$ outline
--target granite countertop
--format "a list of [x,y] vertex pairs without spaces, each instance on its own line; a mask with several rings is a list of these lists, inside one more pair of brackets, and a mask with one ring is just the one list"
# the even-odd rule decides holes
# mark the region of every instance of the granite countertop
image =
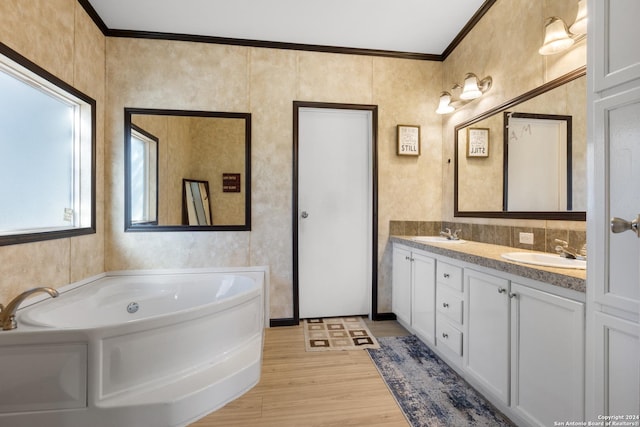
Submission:
[[527,252],[527,250],[504,246],[468,241],[458,244],[430,242],[420,242],[411,240],[413,236],[391,236],[390,241],[462,261],[543,282],[581,292],[586,292],[586,270],[548,267],[512,262],[501,257],[501,253],[518,251]]

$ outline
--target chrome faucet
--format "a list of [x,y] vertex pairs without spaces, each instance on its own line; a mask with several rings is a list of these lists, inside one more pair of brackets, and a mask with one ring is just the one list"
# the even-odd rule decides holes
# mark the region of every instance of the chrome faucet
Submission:
[[555,250],[560,256],[571,259],[586,260],[586,254],[587,256],[586,248],[586,244],[582,247],[580,251],[577,250],[569,246],[567,242],[563,240],[559,239],[555,239],[554,241],[559,244],[555,248]]
[[11,330],[17,328],[17,323],[15,319],[15,313],[19,306],[25,299],[33,294],[41,292],[46,292],[52,297],[56,297],[60,294],[55,289],[48,287],[39,287],[25,291],[17,296],[8,303],[6,307],[0,304],[0,325],[2,326],[2,330]]
[[445,230],[440,232],[440,235],[447,238],[449,240],[459,240],[459,236],[458,234],[463,230],[459,229],[458,229],[452,232],[450,228],[445,228]]

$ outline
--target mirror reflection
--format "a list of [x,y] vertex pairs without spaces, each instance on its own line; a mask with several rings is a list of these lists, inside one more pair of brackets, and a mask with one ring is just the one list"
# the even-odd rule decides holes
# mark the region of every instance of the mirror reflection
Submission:
[[208,181],[189,180],[185,179],[183,182],[183,223],[190,225],[211,225],[211,211]]
[[[127,231],[175,231],[190,230],[227,231],[250,230],[250,144],[251,116],[247,113],[212,112],[194,111],[142,109],[128,108],[125,112],[125,227]],[[229,185],[229,175],[237,179],[237,185]]]
[[551,82],[455,127],[455,156],[454,213],[456,217],[490,217],[586,220],[586,76],[583,68]]
[[572,209],[571,171],[572,167],[572,142],[571,138],[572,116],[505,112],[503,116],[504,154],[504,209],[508,211],[563,211]]

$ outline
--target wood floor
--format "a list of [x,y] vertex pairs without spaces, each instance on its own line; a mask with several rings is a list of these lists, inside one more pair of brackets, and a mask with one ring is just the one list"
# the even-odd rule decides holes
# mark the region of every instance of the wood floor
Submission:
[[[189,427],[275,426],[279,427],[290,426],[300,427],[317,426],[408,426],[405,418],[365,350],[314,352],[305,352],[302,326],[270,328],[266,329],[261,380],[252,390],[224,407],[193,424]],[[394,322],[368,322],[374,336],[403,335],[407,332]]]

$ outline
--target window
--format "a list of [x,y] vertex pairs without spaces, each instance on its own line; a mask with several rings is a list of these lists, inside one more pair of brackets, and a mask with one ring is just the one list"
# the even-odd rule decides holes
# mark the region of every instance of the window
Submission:
[[158,138],[138,127],[132,125],[131,132],[131,147],[130,154],[131,158],[130,162],[131,166],[131,222],[138,224],[157,224],[157,191],[158,169],[157,165],[158,161]]
[[94,181],[95,101],[41,69],[0,43],[0,201],[0,245],[28,242],[91,233],[95,233]]

